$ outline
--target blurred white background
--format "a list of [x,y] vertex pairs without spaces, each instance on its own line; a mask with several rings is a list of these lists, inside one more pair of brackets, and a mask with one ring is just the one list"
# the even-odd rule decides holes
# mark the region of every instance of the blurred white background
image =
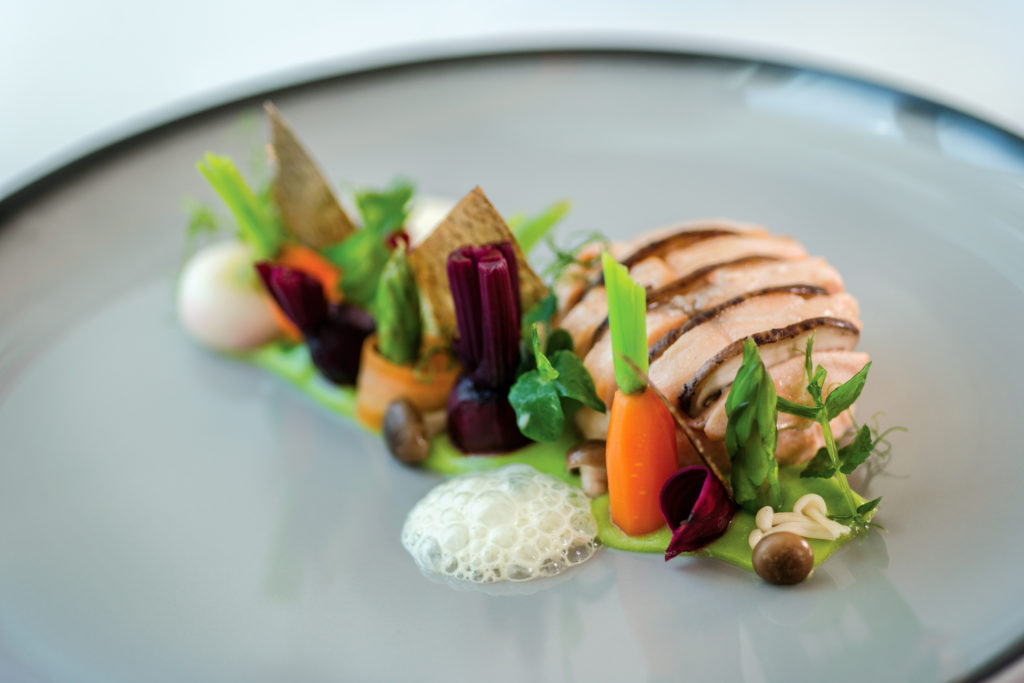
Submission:
[[527,46],[604,46],[699,50],[770,58],[833,69],[878,80],[948,103],[1024,135],[1024,89],[1019,78],[1024,59],[1024,2],[1005,0],[980,3],[967,0],[862,0],[858,2],[815,0],[742,1],[651,0],[630,3],[605,0],[486,2],[451,0],[418,3],[395,0],[317,0],[221,2],[193,0],[159,3],[116,0],[22,2],[4,0],[0,14],[0,197],[72,158],[125,135],[198,108],[263,89],[362,66],[411,58]]

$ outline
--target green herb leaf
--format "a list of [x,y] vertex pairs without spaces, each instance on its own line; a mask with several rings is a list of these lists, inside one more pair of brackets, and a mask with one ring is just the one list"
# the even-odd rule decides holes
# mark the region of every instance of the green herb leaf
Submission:
[[549,335],[545,347],[545,355],[552,356],[556,351],[565,350],[572,352],[575,348],[571,334],[565,329],[559,328],[554,330]]
[[347,302],[369,309],[374,301],[381,273],[390,255],[386,242],[389,236],[403,225],[408,215],[408,205],[413,193],[412,184],[397,181],[384,191],[364,191],[356,194],[355,198],[364,226],[342,241],[321,250],[322,255],[342,271],[340,286]]
[[384,191],[366,190],[355,194],[355,199],[363,224],[363,230],[368,230],[376,234],[383,241],[392,233],[403,226],[409,214],[409,203],[414,193],[414,186],[406,181],[396,180]]
[[836,468],[827,449],[823,447],[819,449],[814,458],[810,461],[805,469],[799,474],[803,478],[830,478],[834,476],[836,472]]
[[534,323],[542,323],[547,324],[557,311],[557,298],[553,292],[549,292],[546,296],[541,299],[524,314],[522,324],[524,337],[528,336],[530,330]]
[[605,413],[606,407],[602,400],[597,396],[592,377],[583,365],[582,361],[572,351],[563,349],[554,352],[551,357],[551,364],[558,374],[555,387],[560,396],[571,399],[589,407],[598,412]]
[[778,465],[774,455],[777,441],[776,408],[777,397],[773,381],[760,358],[756,344],[749,337],[744,343],[743,361],[727,397],[725,406],[728,419],[725,442],[732,466],[732,478],[733,494],[736,502],[749,511],[755,512],[766,504],[776,509],[781,505],[781,495],[778,478]]
[[829,420],[833,419],[853,404],[862,392],[871,364],[870,360],[864,367],[847,381],[832,391],[828,396],[825,402]]
[[619,389],[627,394],[645,390],[645,383],[622,358],[629,358],[645,375],[648,370],[648,354],[646,324],[646,295],[644,289],[631,278],[626,267],[616,262],[608,252],[602,252],[602,262],[608,302],[609,325],[611,334],[615,376]]
[[844,474],[851,474],[871,455],[874,445],[870,428],[865,425],[860,429],[852,442],[837,451],[840,464],[840,471]]
[[536,366],[536,371],[544,382],[551,382],[559,377],[559,373],[552,365],[540,348],[538,326],[534,325],[532,329],[532,347],[534,354]]
[[[533,324],[531,331],[532,364],[534,368],[520,374],[509,393],[509,401],[516,413],[520,431],[526,436],[537,441],[552,441],[561,436],[566,416],[584,404],[603,413],[606,407],[596,394],[592,378],[580,359],[568,348],[555,348],[549,357],[541,349],[538,324]],[[552,334],[547,343],[548,349],[566,344],[561,335]],[[567,341],[571,348],[571,336]]]
[[185,209],[188,214],[187,231],[187,238],[190,242],[202,235],[213,235],[220,230],[221,224],[212,208],[193,199],[188,199],[185,204]]
[[510,218],[508,224],[524,254],[528,255],[534,247],[564,216],[569,210],[571,205],[568,201],[562,200],[546,208],[538,215],[531,217],[517,215]]
[[558,393],[552,383],[543,379],[537,370],[522,374],[510,389],[508,399],[516,413],[518,427],[525,436],[536,441],[553,441],[559,438],[563,432],[565,418]]
[[882,499],[880,496],[861,505],[857,509],[857,514],[862,516],[865,515],[873,510],[878,507]]
[[275,208],[266,196],[260,197],[251,190],[230,158],[217,156],[208,152],[197,165],[198,169],[229,208],[236,221],[238,238],[252,249],[255,260],[267,260],[275,257],[283,240],[283,230],[277,217]]
[[321,250],[322,255],[341,270],[342,276],[340,285],[347,301],[363,308],[370,307],[375,298],[380,274],[389,257],[389,251],[380,237],[371,231],[363,229],[355,232],[341,242]]
[[557,280],[568,266],[577,264],[588,268],[597,264],[599,256],[582,259],[578,256],[578,252],[588,245],[597,242],[607,245],[609,240],[598,232],[590,232],[567,247],[559,247],[549,235],[544,240],[555,258],[543,271],[544,277],[550,280]]
[[820,364],[815,370],[813,374],[810,378],[807,390],[817,406],[823,405],[822,393],[826,377],[826,371]]
[[781,396],[777,398],[777,406],[779,411],[800,417],[812,420],[816,420],[818,415],[819,409],[815,407],[793,402]]

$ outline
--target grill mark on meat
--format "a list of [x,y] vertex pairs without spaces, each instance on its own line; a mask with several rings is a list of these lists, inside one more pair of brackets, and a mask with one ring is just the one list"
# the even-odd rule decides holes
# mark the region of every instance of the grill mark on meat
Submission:
[[[705,362],[684,386],[678,397],[678,404],[685,413],[692,416],[706,406],[694,406],[693,403],[703,382],[720,366],[730,359],[742,353],[744,339],[739,339],[720,351]],[[833,327],[858,336],[860,332],[857,326],[851,321],[832,317],[818,317],[801,321],[782,328],[775,328],[750,335],[758,347],[792,338],[810,330],[822,327]],[[719,396],[721,391],[707,397],[704,403],[708,404]]]
[[655,240],[643,246],[638,248],[621,260],[622,264],[629,268],[647,258],[660,256],[668,252],[686,248],[698,242],[714,237],[738,234],[736,230],[718,227],[720,228],[696,229],[684,229]]
[[[653,241],[635,250],[618,262],[629,268],[647,258],[658,256],[680,249],[685,249],[697,243],[711,238],[732,235],[740,235],[744,232],[722,227],[718,228],[695,229],[684,227],[678,231]],[[592,279],[574,299],[573,305],[584,297],[591,289],[604,284],[603,271],[599,271],[596,276]]]
[[[714,263],[697,269],[657,289],[648,289],[646,293],[647,309],[650,310],[663,304],[675,296],[687,293],[698,285],[703,285],[706,278],[718,270],[728,267],[765,262],[776,262],[784,260],[777,257],[762,255],[751,255],[735,259]],[[595,330],[587,347],[579,352],[583,355],[597,344],[609,328],[609,318],[606,316]]]
[[708,276],[721,269],[734,266],[768,262],[778,262],[784,260],[777,257],[762,255],[752,255],[708,265],[698,269],[648,293],[647,301],[649,309],[655,305],[660,305],[678,295],[687,293],[693,289],[695,285],[703,285],[705,280]]
[[681,325],[667,333],[651,346],[649,350],[649,362],[652,363],[656,360],[683,335],[698,326],[716,318],[723,312],[744,302],[757,297],[779,293],[788,293],[798,295],[806,299],[816,296],[828,295],[827,290],[818,286],[806,284],[791,284],[769,287],[744,293],[715,306],[696,313]]

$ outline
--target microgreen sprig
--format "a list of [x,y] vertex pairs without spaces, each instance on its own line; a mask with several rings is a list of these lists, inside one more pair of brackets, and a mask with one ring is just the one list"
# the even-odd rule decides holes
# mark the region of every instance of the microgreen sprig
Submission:
[[607,251],[608,239],[598,232],[594,231],[584,235],[565,247],[558,246],[550,235],[545,237],[545,241],[553,256],[553,260],[543,271],[544,279],[557,280],[565,269],[572,265],[578,265],[584,268],[591,268],[600,264],[600,252],[588,257],[579,257],[579,251],[590,244],[599,243],[605,247],[602,251]]
[[866,427],[862,428],[851,443],[841,449],[837,445],[829,422],[847,409],[855,402],[863,390],[871,363],[867,363],[863,368],[846,382],[832,390],[826,398],[822,397],[826,376],[826,370],[820,365],[813,369],[812,354],[814,338],[813,334],[808,340],[805,351],[805,372],[808,382],[807,391],[815,405],[808,406],[779,397],[777,403],[779,411],[815,421],[821,426],[825,443],[801,474],[802,477],[821,478],[834,478],[843,493],[848,506],[847,513],[832,515],[837,521],[850,522],[854,527],[862,528],[870,524],[866,516],[879,505],[880,497],[858,506],[846,477],[868,458],[875,446],[870,430]]

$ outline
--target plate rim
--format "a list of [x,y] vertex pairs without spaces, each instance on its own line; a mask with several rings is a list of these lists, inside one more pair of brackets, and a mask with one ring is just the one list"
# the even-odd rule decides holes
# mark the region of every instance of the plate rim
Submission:
[[41,171],[28,170],[19,184],[18,176],[9,188],[0,187],[0,229],[26,207],[57,187],[135,145],[147,142],[184,125],[201,121],[238,106],[257,105],[266,99],[332,84],[375,78],[383,75],[479,61],[514,61],[553,57],[613,57],[625,59],[662,59],[682,62],[694,60],[773,67],[815,74],[859,86],[866,86],[905,98],[920,109],[957,115],[1024,145],[1024,132],[1018,132],[980,115],[883,79],[861,75],[837,65],[820,65],[787,56],[758,55],[755,49],[747,53],[739,49],[717,49],[701,46],[655,46],[617,45],[610,41],[571,45],[572,41],[560,40],[552,45],[530,44],[488,46],[481,44],[445,44],[438,49],[420,46],[404,50],[387,50],[353,59],[303,67],[286,74],[268,75],[241,84],[225,95],[207,93],[180,103],[181,109],[172,104],[157,111],[152,117],[124,133],[90,146],[86,142],[84,151],[72,151],[48,168],[44,159]]
[[[12,223],[17,214],[66,183],[72,182],[92,169],[137,145],[144,144],[184,126],[214,117],[228,110],[246,106],[257,106],[269,98],[398,73],[412,73],[441,66],[485,62],[515,62],[551,58],[612,58],[634,60],[659,59],[681,63],[693,61],[773,67],[819,75],[857,86],[866,86],[905,98],[924,110],[954,114],[1024,145],[1024,135],[982,116],[880,79],[859,75],[834,65],[822,66],[786,57],[776,57],[702,47],[644,47],[601,44],[565,45],[560,46],[532,45],[487,47],[482,45],[467,46],[448,43],[438,52],[421,47],[403,51],[387,51],[344,62],[308,66],[283,76],[268,75],[242,84],[239,89],[226,95],[209,94],[182,103],[182,110],[163,109],[149,122],[84,151],[70,153],[68,157],[20,184],[15,183],[6,194],[0,194],[0,230]],[[1024,632],[1002,651],[958,680],[971,683],[1024,672],[1024,637]]]

